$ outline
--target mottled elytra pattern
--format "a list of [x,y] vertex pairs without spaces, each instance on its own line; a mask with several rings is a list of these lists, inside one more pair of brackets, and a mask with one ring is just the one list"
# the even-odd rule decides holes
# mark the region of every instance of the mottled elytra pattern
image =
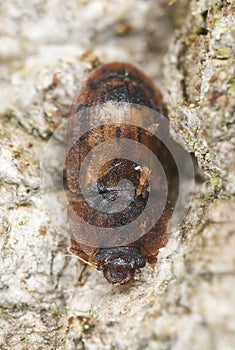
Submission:
[[[113,63],[102,65],[91,72],[79,90],[72,105],[71,114],[68,130],[68,153],[66,159],[66,168],[68,187],[72,194],[81,195],[81,190],[78,177],[82,162],[91,150],[103,142],[125,139],[134,140],[146,146],[160,161],[166,175],[170,194],[172,190],[171,178],[175,172],[175,164],[169,152],[162,142],[143,128],[135,126],[134,119],[135,110],[139,107],[132,107],[129,118],[129,124],[117,123],[111,124],[104,121],[102,125],[93,127],[91,122],[90,129],[71,145],[69,141],[76,133],[77,116],[83,118],[84,108],[95,106],[101,106],[110,101],[117,103],[110,108],[110,114],[115,114],[117,106],[128,103],[144,106],[166,115],[166,111],[162,102],[162,97],[149,78],[132,65],[123,63]],[[148,200],[149,191],[156,191],[156,195],[161,189],[161,184],[157,183],[150,190],[148,181],[145,177],[144,169],[129,159],[118,158],[102,164],[102,155],[95,161],[104,165],[100,167],[98,178],[94,180],[90,175],[91,163],[86,170],[87,189],[98,188],[99,193],[112,206],[117,196],[117,187],[120,180],[127,179],[133,184],[135,190],[134,196],[126,208],[117,213],[103,212],[96,209],[95,205],[91,206],[84,198],[70,200],[68,214],[70,227],[76,230],[76,220],[71,212],[75,213],[90,224],[99,227],[117,227],[125,225],[138,217],[144,209]],[[73,235],[71,250],[79,257],[83,264],[88,264],[103,271],[105,278],[111,283],[124,284],[133,279],[135,272],[139,272],[146,262],[155,263],[158,250],[166,244],[167,238],[166,228],[172,212],[172,202],[169,194],[168,199],[164,210],[160,218],[151,230],[140,238],[125,246],[101,247],[102,246],[93,247],[82,244]],[[85,115],[89,119],[89,112]],[[77,230],[83,231],[82,227]],[[85,228],[83,234],[86,235]]]
[[72,113],[77,112],[81,106],[90,106],[99,103],[101,104],[111,100],[118,102],[127,102],[142,105],[158,111],[162,113],[164,108],[162,102],[162,97],[160,92],[155,87],[149,78],[144,75],[141,71],[129,64],[115,63],[102,65],[90,73],[82,88],[82,94],[79,92],[72,106]]

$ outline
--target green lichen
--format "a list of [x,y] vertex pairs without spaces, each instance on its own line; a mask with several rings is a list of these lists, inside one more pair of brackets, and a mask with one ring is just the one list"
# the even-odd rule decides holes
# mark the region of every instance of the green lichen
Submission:
[[145,348],[144,346],[144,350],[168,350],[169,348],[169,343],[167,342],[162,341],[158,339],[152,339],[152,341],[151,339]]
[[228,47],[223,47],[221,48],[220,48],[216,50],[215,49],[215,54],[217,58],[222,59],[223,59],[227,58],[232,57],[233,53],[232,48]]
[[180,228],[181,236],[181,240],[180,238],[182,245],[187,238],[189,232],[191,231],[192,227],[192,223],[188,222],[189,221],[185,221],[181,224]]
[[196,142],[195,140],[187,129],[184,128],[182,131],[182,135],[185,142],[191,150],[194,150],[195,148]]
[[197,31],[188,36],[183,38],[182,41],[182,42],[185,46],[190,47],[192,44],[197,38],[199,34],[199,33],[198,29]]
[[221,183],[220,179],[218,175],[218,174],[213,173],[210,177],[210,182],[212,191],[215,192],[219,190]]
[[235,89],[235,74],[232,74],[232,75],[229,81],[228,82],[228,88],[231,89]]

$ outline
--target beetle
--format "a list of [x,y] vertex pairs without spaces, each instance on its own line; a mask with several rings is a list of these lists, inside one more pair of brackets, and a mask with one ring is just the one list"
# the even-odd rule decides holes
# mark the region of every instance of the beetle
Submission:
[[[102,125],[94,127],[91,121],[89,129],[77,142],[71,142],[76,138],[77,118],[82,118],[83,108],[108,105],[108,115],[115,114],[117,106],[128,103],[138,106],[144,106],[162,114],[167,118],[167,112],[163,102],[161,93],[147,76],[137,68],[130,64],[115,62],[103,64],[94,69],[83,83],[75,97],[71,110],[71,116],[68,127],[67,136],[68,151],[66,158],[66,174],[69,191],[79,197],[69,200],[68,219],[72,234],[71,243],[71,252],[77,255],[84,267],[79,279],[80,283],[87,264],[98,270],[102,270],[105,277],[109,283],[122,285],[132,280],[139,271],[148,263],[152,264],[156,263],[159,249],[167,243],[167,226],[173,210],[173,201],[170,197],[172,190],[172,179],[176,166],[173,158],[165,145],[159,140],[132,122],[135,106],[131,111],[129,125],[120,122],[113,125],[107,124],[104,115]],[[77,224],[76,215],[82,216],[86,222],[99,227],[116,227],[127,224],[138,217],[148,201],[149,185],[143,168],[128,159],[114,159],[108,162],[100,171],[96,182],[99,193],[109,202],[111,207],[116,197],[116,187],[121,178],[128,179],[134,184],[135,190],[134,202],[130,203],[126,209],[116,213],[107,214],[97,210],[89,205],[86,200],[79,198],[81,191],[78,179],[81,163],[92,148],[101,143],[114,139],[122,139],[127,138],[142,143],[152,151],[160,160],[165,171],[169,188],[169,193],[165,207],[157,223],[146,233],[141,237],[127,244],[103,247],[102,245],[92,246],[79,241],[76,237],[76,231],[80,234],[83,228]],[[89,113],[85,116],[89,123]],[[84,176],[89,178],[89,172]],[[158,188],[162,184],[156,184]]]

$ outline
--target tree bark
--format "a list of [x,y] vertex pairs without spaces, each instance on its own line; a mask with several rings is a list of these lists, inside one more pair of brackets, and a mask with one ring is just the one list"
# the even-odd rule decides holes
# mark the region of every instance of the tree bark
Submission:
[[[199,349],[232,350],[235,346],[235,221],[234,217],[235,205],[235,130],[234,126],[235,94],[235,51],[234,42],[235,26],[233,1],[173,1],[171,6],[165,1],[83,1],[55,2],[51,0],[45,3],[34,2],[22,7],[16,2],[0,4],[1,33],[0,44],[2,48],[0,73],[2,78],[0,84],[1,142],[0,165],[1,192],[0,239],[1,244],[0,283],[0,349],[49,349],[116,349],[149,350],[156,349],[189,350]],[[47,213],[40,189],[40,165],[50,137],[60,123],[66,120],[76,91],[92,66],[114,60],[135,63],[162,88],[170,119],[172,137],[193,153],[198,164],[195,192],[189,211],[180,227],[172,233],[165,248],[161,249],[156,267],[146,266],[138,280],[127,286],[110,286],[98,271],[89,271],[84,286],[78,286],[77,281],[81,268],[76,258],[67,252],[70,240],[60,233]]]

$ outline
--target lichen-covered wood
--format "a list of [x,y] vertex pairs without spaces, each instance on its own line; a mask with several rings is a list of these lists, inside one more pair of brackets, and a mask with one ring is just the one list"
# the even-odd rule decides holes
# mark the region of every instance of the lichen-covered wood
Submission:
[[[51,2],[2,2],[0,6],[0,62],[0,105],[1,121],[0,146],[0,242],[1,246],[0,279],[0,348],[6,350],[92,349],[149,350],[153,349],[192,350],[214,349],[233,350],[235,342],[235,281],[234,268],[235,236],[234,113],[234,1],[174,1],[173,6],[167,1],[81,1]],[[45,211],[40,192],[40,164],[49,136],[68,115],[70,106],[79,83],[98,62],[110,62],[115,60],[133,63],[143,69],[163,91],[172,123],[172,135],[195,155],[202,173],[196,185],[195,196],[188,214],[180,228],[172,233],[167,246],[160,251],[156,268],[147,267],[131,287],[108,285],[95,270],[90,272],[84,285],[79,287],[76,283],[80,269],[75,258],[67,253],[68,239],[58,233]]]

